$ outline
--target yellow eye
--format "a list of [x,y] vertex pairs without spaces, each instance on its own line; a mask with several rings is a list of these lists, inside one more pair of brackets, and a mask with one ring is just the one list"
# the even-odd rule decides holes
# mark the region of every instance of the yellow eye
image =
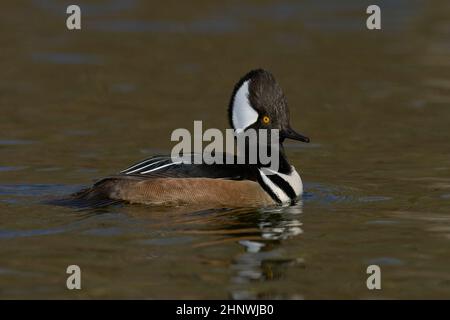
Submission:
[[264,124],[268,124],[270,122],[270,118],[268,116],[264,116],[262,119],[262,121]]

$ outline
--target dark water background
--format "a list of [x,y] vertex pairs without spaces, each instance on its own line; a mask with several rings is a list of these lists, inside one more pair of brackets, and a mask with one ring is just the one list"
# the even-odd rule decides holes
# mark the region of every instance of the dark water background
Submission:
[[[200,1],[195,4],[176,1],[77,1],[82,9],[82,31],[68,31],[65,26],[67,1],[34,0],[3,3],[0,13],[0,298],[444,298],[450,298],[450,1],[378,1],[382,11],[382,31],[368,31],[365,26],[367,1],[233,1],[226,3]],[[288,144],[289,159],[300,172],[307,190],[302,202],[293,207],[276,209],[192,210],[185,208],[154,208],[136,205],[81,212],[39,203],[46,197],[71,193],[103,176],[120,171],[135,161],[157,153],[171,152],[170,132],[177,127],[193,128],[193,120],[202,120],[205,127],[227,128],[226,108],[232,87],[240,76],[256,66],[273,71],[288,97],[294,126],[312,138],[312,144]],[[68,291],[65,286],[67,265],[78,264],[82,270],[82,291]],[[382,268],[382,290],[374,292],[366,289],[366,267],[374,263]]]

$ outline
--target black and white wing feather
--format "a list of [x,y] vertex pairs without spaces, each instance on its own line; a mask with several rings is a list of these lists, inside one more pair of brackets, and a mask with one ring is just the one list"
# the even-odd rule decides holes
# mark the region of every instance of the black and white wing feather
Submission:
[[224,155],[224,159],[223,164],[204,164],[206,163],[195,164],[194,159],[195,155],[189,155],[182,158],[173,159],[169,156],[155,156],[135,164],[119,173],[123,175],[137,175],[148,178],[157,177],[180,178],[215,178],[237,180],[241,180],[246,179],[256,181],[258,175],[256,166],[233,164],[226,164],[226,159],[227,155]]
[[150,174],[154,172],[160,171],[171,166],[181,165],[183,162],[182,160],[178,161],[172,161],[171,157],[165,156],[155,156],[142,161],[137,163],[119,173],[124,174],[128,174],[126,175],[135,174],[135,175],[142,174]]

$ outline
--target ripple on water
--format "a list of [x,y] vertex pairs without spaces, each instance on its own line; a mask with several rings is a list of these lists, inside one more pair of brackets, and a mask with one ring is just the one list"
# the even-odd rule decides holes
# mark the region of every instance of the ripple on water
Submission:
[[236,32],[240,29],[240,24],[231,17],[219,17],[215,18],[207,18],[188,22],[168,21],[147,21],[125,20],[112,20],[114,21],[100,20],[89,23],[89,29],[104,32],[138,32],[161,33],[204,33],[208,34]]
[[23,170],[29,167],[23,166],[0,166],[0,172],[4,172],[17,171]]
[[374,264],[380,266],[397,266],[404,265],[404,262],[401,260],[396,258],[390,257],[379,257],[371,259],[367,262],[370,264]]
[[330,186],[318,183],[309,183],[304,185],[307,191],[303,194],[302,198],[305,203],[310,203],[310,202],[328,205],[330,204],[346,202],[351,203],[356,201],[357,197],[353,195],[354,191],[348,188],[332,186]]
[[102,63],[102,59],[97,55],[81,53],[73,53],[51,52],[41,52],[37,53],[32,53],[31,57],[33,61],[41,63],[46,63],[68,65],[97,65]]
[[55,228],[43,229],[21,230],[1,230],[0,228],[0,239],[18,238],[39,236],[50,235],[66,232],[67,231],[67,227],[59,227]]
[[141,241],[141,243],[149,245],[163,246],[168,245],[176,245],[185,244],[193,242],[194,239],[191,237],[187,237],[183,236],[181,237],[173,237],[157,238],[149,239]]
[[121,228],[115,227],[103,227],[101,228],[96,228],[84,231],[83,233],[87,235],[100,236],[117,236],[123,234],[124,232]]
[[0,140],[0,146],[18,145],[25,145],[34,143],[34,141],[29,140],[11,139],[7,139],[5,140]]
[[44,167],[46,168],[42,168],[36,169],[36,171],[41,172],[51,172],[63,170],[63,168],[59,167]]
[[39,197],[56,195],[61,194],[68,194],[79,190],[82,186],[77,185],[49,184],[4,184],[0,186],[0,195],[16,196],[35,197]]
[[392,199],[391,197],[381,196],[366,196],[364,197],[360,197],[358,200],[361,202],[374,202],[387,201]]

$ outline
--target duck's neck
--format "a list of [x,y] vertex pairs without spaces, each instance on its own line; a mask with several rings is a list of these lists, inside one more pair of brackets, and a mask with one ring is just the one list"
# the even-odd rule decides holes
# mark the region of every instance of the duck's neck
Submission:
[[271,169],[269,165],[259,165],[259,174],[260,176],[259,181],[261,185],[276,202],[281,203],[294,203],[303,192],[303,186],[301,178],[293,166],[290,165],[288,161],[282,144],[280,143],[278,163],[278,170]]

